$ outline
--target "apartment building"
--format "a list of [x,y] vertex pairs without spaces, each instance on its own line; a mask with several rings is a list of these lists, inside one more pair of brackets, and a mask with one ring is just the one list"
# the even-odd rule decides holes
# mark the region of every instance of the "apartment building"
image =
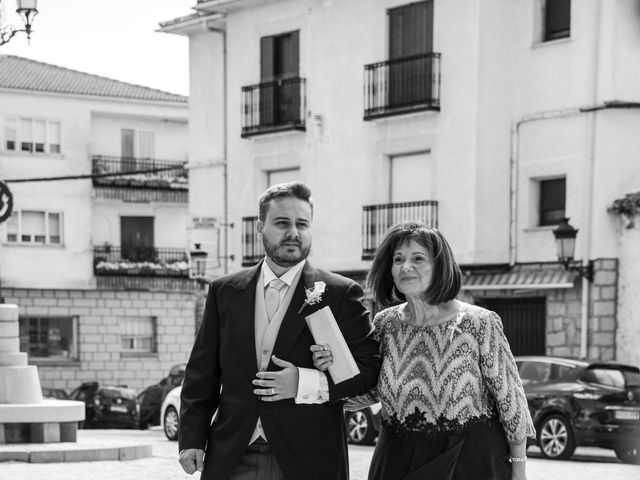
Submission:
[[29,353],[29,363],[38,365],[42,386],[73,389],[84,380],[142,388],[164,377],[172,365],[186,361],[195,330],[195,283],[189,277],[189,257],[186,244],[188,181],[185,165],[188,153],[187,98],[182,96],[9,55],[0,55],[0,178],[9,188],[14,199],[12,216],[0,226],[0,269],[3,301],[19,305],[20,350]]
[[[195,13],[161,23],[161,31],[190,37],[190,215],[213,219],[212,229],[190,236],[190,243],[201,243],[218,261],[206,264],[209,277],[255,264],[263,255],[255,233],[258,194],[271,184],[298,178],[311,186],[316,204],[311,262],[364,282],[374,252],[388,225],[404,219],[419,219],[444,231],[466,276],[461,298],[498,311],[515,354],[549,354],[614,359],[640,364],[640,324],[633,314],[640,305],[637,229],[625,229],[620,216],[608,210],[616,199],[640,190],[640,167],[634,156],[639,147],[640,95],[638,88],[640,27],[634,2],[539,0],[486,2],[478,0],[200,0],[194,5]],[[575,251],[566,268],[558,260],[553,232],[566,216],[578,231]]]

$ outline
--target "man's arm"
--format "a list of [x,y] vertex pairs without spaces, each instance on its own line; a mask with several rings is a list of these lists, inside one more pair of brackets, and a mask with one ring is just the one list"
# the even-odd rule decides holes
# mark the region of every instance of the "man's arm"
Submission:
[[221,377],[219,356],[220,336],[220,320],[215,298],[216,288],[215,283],[210,286],[206,302],[202,323],[196,337],[186,369],[185,376],[181,392],[181,404],[179,438],[179,450],[195,449],[204,450],[212,418],[219,405]]

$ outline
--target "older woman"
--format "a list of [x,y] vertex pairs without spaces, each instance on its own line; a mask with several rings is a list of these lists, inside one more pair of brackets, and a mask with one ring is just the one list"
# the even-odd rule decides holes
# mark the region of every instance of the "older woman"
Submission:
[[[383,362],[376,389],[367,396],[350,399],[345,407],[354,411],[379,400],[382,405],[382,426],[370,468],[369,480],[409,480],[426,479],[525,480],[526,438],[536,436],[515,363],[498,315],[482,308],[456,300],[461,284],[461,273],[446,239],[439,231],[414,221],[393,226],[379,247],[368,278],[368,283],[378,303],[385,308],[374,319]],[[311,346],[316,368],[325,371],[332,362],[331,352],[320,346]]]

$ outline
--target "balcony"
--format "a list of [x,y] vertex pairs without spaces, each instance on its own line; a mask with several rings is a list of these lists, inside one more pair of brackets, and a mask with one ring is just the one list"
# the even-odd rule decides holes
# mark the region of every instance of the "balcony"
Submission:
[[304,78],[288,78],[250,86],[242,87],[242,128],[241,137],[245,138],[258,135],[294,130],[305,131],[306,93],[306,84]]
[[440,111],[440,53],[429,53],[365,65],[364,80],[364,120],[371,120],[379,118],[428,110]]
[[251,266],[255,265],[264,258],[265,254],[264,248],[262,242],[259,240],[256,226],[257,216],[242,217],[242,266]]
[[147,202],[156,201],[176,203],[188,203],[188,173],[185,167],[185,162],[156,160],[147,158],[123,157],[117,157],[94,155],[92,159],[92,170],[95,198],[123,200],[129,202]]
[[149,277],[189,277],[189,268],[187,252],[183,249],[147,247],[145,246],[124,248],[107,245],[94,246],[94,275],[99,276],[126,276]]
[[431,200],[426,200],[422,201],[408,202],[363,206],[363,212],[362,233],[363,243],[362,260],[368,260],[372,259],[378,246],[381,242],[390,226],[402,221],[419,221],[424,222],[427,226],[437,228],[438,224],[438,202]]

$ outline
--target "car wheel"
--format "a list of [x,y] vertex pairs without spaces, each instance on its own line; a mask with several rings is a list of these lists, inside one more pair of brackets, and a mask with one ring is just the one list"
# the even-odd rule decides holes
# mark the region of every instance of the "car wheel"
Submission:
[[572,430],[566,418],[560,415],[555,414],[546,418],[541,422],[538,435],[540,449],[543,456],[550,459],[564,460],[570,458],[573,454],[576,447]]
[[164,416],[164,432],[166,436],[169,440],[173,441],[177,440],[178,436],[179,422],[179,418],[178,413],[174,407],[169,406],[166,410]]
[[623,448],[619,448],[615,449],[616,456],[624,463],[640,465],[640,449],[632,447],[627,447]]
[[348,439],[350,443],[360,445],[373,445],[376,434],[372,416],[369,410],[366,409],[354,412],[348,412],[345,419],[347,429]]

